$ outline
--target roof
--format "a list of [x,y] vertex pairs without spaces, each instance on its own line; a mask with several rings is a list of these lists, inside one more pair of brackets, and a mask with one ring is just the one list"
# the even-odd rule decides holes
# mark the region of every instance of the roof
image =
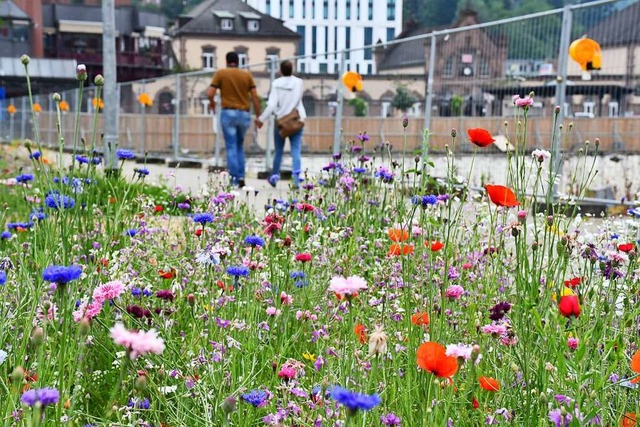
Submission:
[[29,16],[12,2],[11,0],[6,1],[0,1],[0,18],[23,19],[30,20]]
[[[76,70],[77,64],[76,60],[62,59],[53,59],[31,58],[28,66],[30,78],[70,79],[76,80]],[[26,77],[25,72],[25,68],[19,58],[7,57],[0,57],[0,74],[6,77]]]
[[[97,6],[71,5],[47,4],[43,6],[43,27],[57,28],[59,21],[102,22],[102,14],[101,7]],[[132,7],[119,7],[115,9],[115,16],[116,30],[121,34],[129,35],[134,32],[142,32],[147,26],[166,28],[165,18],[160,14],[152,12],[138,10]]]
[[636,2],[631,5],[619,10],[597,24],[591,31],[587,31],[586,35],[595,40],[602,46],[614,46],[640,42],[640,28],[637,24],[640,19],[640,2]]
[[[175,36],[184,34],[210,36],[231,36],[235,38],[263,38],[267,37],[298,39],[300,36],[295,32],[285,27],[282,21],[260,12],[241,0],[206,0],[186,14],[181,16],[179,20],[181,26],[175,30]],[[252,32],[246,31],[246,20],[260,20],[259,32]],[[221,25],[221,17],[234,20],[233,30],[222,30]]]
[[[383,70],[420,66],[424,67],[426,63],[425,54],[425,49],[424,44],[430,39],[426,38],[393,44],[385,49],[383,59],[377,68]],[[396,39],[396,40],[428,34],[435,30],[435,28],[415,28],[407,31],[403,31]]]

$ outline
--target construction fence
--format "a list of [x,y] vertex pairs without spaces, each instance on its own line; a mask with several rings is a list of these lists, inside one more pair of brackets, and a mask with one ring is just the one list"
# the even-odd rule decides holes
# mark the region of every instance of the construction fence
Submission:
[[[409,150],[422,150],[425,145],[425,129],[429,129],[428,149],[438,151],[451,144],[451,129],[458,129],[457,151],[469,150],[465,129],[483,127],[497,136],[513,137],[513,124],[505,128],[505,121],[512,123],[515,112],[513,97],[534,94],[534,103],[529,110],[528,147],[575,151],[584,141],[599,138],[601,150],[612,152],[640,152],[640,32],[636,28],[640,18],[640,1],[603,0],[514,18],[479,24],[474,14],[461,15],[459,27],[435,31],[413,30],[393,42],[313,55],[316,60],[331,58],[336,67],[323,74],[297,74],[304,79],[303,101],[308,115],[302,147],[309,152],[329,154],[339,151],[360,133],[368,132],[371,147],[388,141],[397,148],[405,143]],[[118,84],[119,106],[119,146],[143,155],[177,159],[192,158],[205,159],[216,165],[224,165],[224,145],[219,118],[208,111],[207,92],[214,70],[202,70],[149,80]],[[99,106],[97,87],[90,86],[60,93],[69,110],[61,114],[64,142],[70,146],[73,142],[75,111],[81,110],[81,135],[88,145],[95,133],[100,138],[103,116],[92,114]],[[26,97],[8,100],[15,109],[14,114],[1,113],[0,137],[7,140],[33,138],[34,125],[29,101]],[[586,72],[568,57],[569,43],[584,36],[597,40],[602,48],[602,69]],[[35,117],[43,144],[56,145],[58,140],[55,105],[50,95],[33,97],[41,110]],[[351,52],[364,48],[366,57],[374,59],[375,66],[371,74],[363,75],[363,91],[354,93],[341,83],[343,73],[358,66],[350,60]],[[272,58],[267,62],[243,64],[253,74],[260,97],[266,102],[272,81],[278,76],[279,59]],[[261,131],[250,129],[245,140],[246,151],[262,153],[270,164],[274,118]],[[572,133],[552,142],[554,108],[560,106],[560,121],[573,122]],[[147,94],[153,103],[150,107],[140,104],[140,94]],[[408,128],[401,127],[404,116],[408,118]],[[295,62],[309,56],[290,58]]]

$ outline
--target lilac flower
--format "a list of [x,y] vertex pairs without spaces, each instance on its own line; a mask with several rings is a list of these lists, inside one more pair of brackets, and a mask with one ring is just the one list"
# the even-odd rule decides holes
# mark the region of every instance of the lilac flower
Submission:
[[392,427],[401,426],[401,419],[396,414],[392,413],[387,413],[389,414],[381,415],[380,420],[383,425],[388,427]]

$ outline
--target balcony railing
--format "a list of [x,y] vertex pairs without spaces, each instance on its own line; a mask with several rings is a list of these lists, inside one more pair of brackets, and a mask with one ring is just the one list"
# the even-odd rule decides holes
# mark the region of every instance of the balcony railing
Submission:
[[[140,53],[132,52],[120,52],[116,54],[117,65],[120,66],[144,67],[149,68],[163,68],[162,57],[161,53],[151,52]],[[78,52],[67,50],[46,50],[46,56],[50,58],[71,59],[75,59],[78,63],[91,64],[102,64],[102,52],[87,52],[89,51]]]

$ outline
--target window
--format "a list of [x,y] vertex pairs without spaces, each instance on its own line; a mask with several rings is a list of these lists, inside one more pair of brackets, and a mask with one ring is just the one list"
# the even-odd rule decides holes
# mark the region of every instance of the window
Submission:
[[391,21],[395,20],[395,0],[387,0],[387,21]]
[[247,53],[242,53],[238,52],[238,54],[239,62],[238,67],[245,67],[248,63],[248,57]]
[[311,6],[312,8],[312,19],[315,19],[316,17],[316,10],[315,12],[316,7],[315,0],[312,0]]
[[334,42],[333,49],[335,53],[334,54],[334,59],[337,59],[338,43],[338,26],[334,27]]
[[454,55],[452,55],[447,59],[443,72],[443,77],[452,77],[454,73],[455,63],[455,59]]
[[294,2],[295,1],[291,0],[289,2],[289,18],[293,18],[294,16]]
[[302,18],[305,19],[306,17],[306,10],[307,0],[302,0]]
[[[325,31],[324,32],[325,38],[324,49],[325,53],[329,51],[329,28],[327,27],[325,27]],[[325,57],[326,58],[327,58],[326,54]]]
[[213,70],[215,67],[215,48],[211,46],[202,47],[202,68],[206,70]]
[[259,21],[257,20],[248,20],[247,23],[247,27],[248,31],[250,31],[254,32],[259,30]]
[[303,62],[300,62],[299,65],[299,71],[300,73],[304,73],[306,72],[306,68],[305,65],[307,65]]
[[297,55],[305,55],[305,27],[300,25],[296,27],[296,31],[300,36],[298,43],[298,48]]
[[395,29],[393,28],[387,28],[386,35],[386,41],[390,41],[394,39],[395,37]]
[[312,53],[314,56],[317,52],[317,28],[316,26],[312,26]]
[[357,18],[355,19],[360,20],[360,0],[357,0],[356,7]]
[[320,63],[319,66],[319,72],[324,74],[328,73],[328,65],[325,63]]
[[233,22],[232,20],[228,18],[225,18],[221,20],[221,26],[222,30],[232,30],[233,28]]
[[283,8],[284,10],[283,4],[283,0],[280,0],[279,3],[279,18],[282,19],[283,17]]
[[[370,27],[368,27],[364,29],[364,46],[368,46],[372,45],[373,39],[373,29]],[[364,50],[364,60],[368,60],[372,59],[372,49],[369,47]]]
[[280,49],[275,47],[271,47],[266,49],[266,57],[267,63],[266,70],[269,71],[271,62],[274,61],[276,71],[278,68],[278,66]]
[[372,64],[368,64],[367,67],[367,72],[368,74],[372,74],[373,72],[373,66]]
[[486,77],[490,76],[490,71],[489,62],[484,58],[480,58],[479,63],[479,75],[482,77]]
[[351,29],[350,27],[346,27],[345,30],[345,42],[346,58],[344,59],[350,59],[350,51],[351,45],[350,41]]
[[373,20],[373,0],[368,0],[368,18],[369,20]]
[[271,0],[266,0],[266,14],[271,14]]
[[347,0],[346,2],[345,9],[346,16],[345,17],[348,21],[351,17],[351,0]]
[[329,11],[328,12],[329,6],[328,0],[323,0],[323,19],[328,19]]
[[337,19],[338,19],[339,12],[338,11],[338,0],[335,0],[334,3],[334,18]]

